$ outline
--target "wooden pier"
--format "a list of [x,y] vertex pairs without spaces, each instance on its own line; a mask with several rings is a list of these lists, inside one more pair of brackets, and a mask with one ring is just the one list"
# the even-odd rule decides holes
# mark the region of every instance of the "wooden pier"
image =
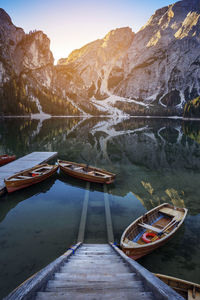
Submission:
[[18,172],[25,169],[34,167],[34,166],[39,164],[44,163],[57,156],[57,152],[33,152],[31,153],[5,165],[1,167],[0,168],[0,195],[4,193],[5,192],[5,188],[4,179],[13,175]]
[[113,244],[86,244],[78,243],[57,259],[46,267],[27,280],[2,300],[64,300],[68,299],[81,300],[110,300],[112,299],[119,300],[123,299],[128,300],[185,300],[167,285],[161,281],[150,272],[144,268],[135,261],[129,258]]

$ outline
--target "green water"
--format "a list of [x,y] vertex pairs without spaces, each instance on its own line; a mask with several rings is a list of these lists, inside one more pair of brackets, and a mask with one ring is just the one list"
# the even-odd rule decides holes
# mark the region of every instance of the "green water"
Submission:
[[[124,120],[96,118],[86,119],[66,118],[50,119],[42,121],[19,118],[11,119],[0,119],[0,154],[6,153],[15,154],[19,157],[34,151],[58,151],[58,158],[81,162],[86,162],[92,165],[105,168],[118,174],[114,184],[107,186],[115,240],[118,243],[125,228],[136,218],[148,210],[164,202],[172,203],[177,206],[189,208],[187,218],[177,234],[164,246],[137,261],[151,271],[178,277],[196,282],[200,282],[200,163],[200,122],[187,122],[163,119],[128,119]],[[0,198],[0,298],[2,298],[23,281],[57,257],[73,244],[76,243],[84,198],[86,191],[86,183],[63,175],[58,172],[54,177],[36,186],[31,187]],[[89,194],[88,213],[85,236],[85,241],[89,243],[107,243],[107,236],[105,220],[104,193],[103,185],[91,184]]]

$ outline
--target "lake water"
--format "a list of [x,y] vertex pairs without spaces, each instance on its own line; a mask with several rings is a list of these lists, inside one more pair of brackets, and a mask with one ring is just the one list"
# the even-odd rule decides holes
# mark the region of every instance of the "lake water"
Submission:
[[[86,119],[76,118],[54,118],[42,121],[23,118],[11,118],[9,119],[0,119],[0,153],[6,153],[15,154],[20,157],[34,151],[58,151],[58,158],[80,162],[84,162],[104,168],[118,174],[115,183],[105,188],[96,184],[90,184],[88,213],[85,236],[85,242],[94,243],[107,243],[104,198],[107,192],[110,205],[115,242],[119,243],[122,232],[133,220],[159,204],[166,202],[189,209],[187,217],[181,228],[171,240],[162,247],[137,261],[150,271],[169,275],[200,283],[200,130],[200,122],[187,122],[165,119],[137,119],[131,118],[126,120],[97,118]],[[70,246],[76,243],[84,197],[87,192],[86,183],[63,175],[58,172],[54,177],[37,185],[0,198],[0,299],[26,279],[66,251]]]

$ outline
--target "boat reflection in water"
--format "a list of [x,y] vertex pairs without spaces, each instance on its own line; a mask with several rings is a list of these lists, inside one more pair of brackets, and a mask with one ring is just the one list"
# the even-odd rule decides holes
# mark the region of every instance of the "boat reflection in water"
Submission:
[[13,194],[9,194],[7,193],[0,197],[0,223],[1,223],[9,212],[10,211],[18,205],[19,203],[31,198],[32,197],[39,194],[44,194],[48,192],[54,184],[57,178],[57,175],[56,175],[43,182],[42,181],[39,185],[31,186],[28,188],[21,191],[21,190],[15,192],[13,197]]

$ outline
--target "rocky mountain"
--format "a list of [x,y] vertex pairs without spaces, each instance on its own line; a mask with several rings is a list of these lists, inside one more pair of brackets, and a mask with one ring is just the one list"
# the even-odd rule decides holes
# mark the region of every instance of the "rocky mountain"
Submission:
[[95,114],[99,111],[104,114],[109,112],[107,104],[105,108],[98,102],[108,98],[110,94],[108,87],[109,83],[108,78],[113,66],[117,66],[117,62],[127,51],[131,45],[134,38],[134,34],[131,29],[127,27],[128,28],[121,28],[111,31],[102,39],[97,40],[71,53],[68,58],[59,60],[56,68],[59,80],[57,81],[61,82],[61,78],[59,76],[65,77],[62,83],[62,88],[73,100],[77,102],[89,113]]
[[59,93],[56,93],[52,87],[52,80],[54,72],[54,59],[50,49],[50,41],[46,35],[41,31],[33,31],[28,34],[24,33],[23,29],[14,26],[8,14],[2,9],[0,9],[0,114],[11,115],[21,115],[35,113],[41,113],[45,112],[49,114],[79,114],[79,110],[68,101],[62,98]]
[[146,25],[135,35],[135,38],[124,59],[120,62],[124,77],[122,81],[111,91],[120,96],[138,100],[153,106],[154,111],[158,107],[159,111],[161,106],[166,110],[168,109],[182,112],[185,102],[199,95],[200,91],[199,87],[200,77],[200,57],[199,53],[200,47],[200,0],[183,0],[164,8],[157,10]]
[[40,112],[56,115],[62,114],[119,115],[125,114],[132,115],[182,115],[186,102],[200,95],[200,73],[199,69],[200,61],[200,0],[183,0],[176,3],[157,10],[144,27],[135,34],[127,27],[110,31],[105,37],[88,44],[80,49],[74,51],[66,58],[60,59],[55,67],[52,54],[49,47],[50,42],[47,36],[41,31],[32,32],[25,34],[23,30],[13,25],[11,19],[3,9],[0,10],[0,112],[4,114],[27,114]]

